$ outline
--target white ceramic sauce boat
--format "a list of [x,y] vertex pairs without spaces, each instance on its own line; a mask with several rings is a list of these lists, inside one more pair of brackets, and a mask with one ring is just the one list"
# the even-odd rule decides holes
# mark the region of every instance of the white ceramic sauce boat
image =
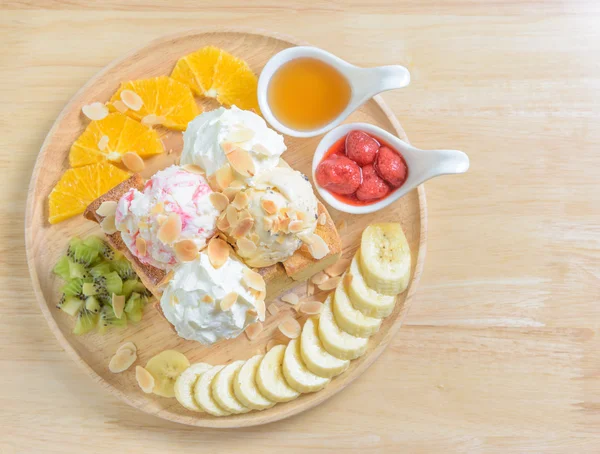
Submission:
[[[315,47],[303,46],[289,48],[278,53],[269,60],[261,72],[258,83],[258,102],[263,116],[271,126],[280,132],[295,137],[313,137],[324,133],[339,125],[353,112],[369,99],[381,92],[404,87],[410,83],[410,73],[405,67],[397,65],[385,66],[370,68],[360,68],[349,63],[330,53]],[[349,103],[339,116],[329,123],[317,129],[307,131],[303,130],[296,130],[279,122],[270,109],[268,97],[268,86],[275,72],[284,64],[298,58],[313,58],[323,61],[338,70],[349,82],[352,92]]]
[[[319,144],[313,157],[312,172],[314,185],[324,201],[337,210],[352,214],[365,214],[377,211],[391,204],[415,188],[420,184],[430,179],[441,175],[465,173],[469,167],[469,158],[464,152],[456,150],[423,150],[416,148],[377,126],[365,123],[350,123],[339,126],[325,135]],[[373,204],[358,206],[344,203],[318,184],[315,177],[316,170],[323,157],[336,141],[348,134],[351,130],[361,130],[388,143],[403,156],[408,168],[408,177],[402,186],[383,199]]]

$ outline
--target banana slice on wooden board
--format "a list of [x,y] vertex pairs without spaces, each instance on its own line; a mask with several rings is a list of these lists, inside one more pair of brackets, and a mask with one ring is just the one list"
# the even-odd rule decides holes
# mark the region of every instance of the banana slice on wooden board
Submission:
[[318,333],[318,328],[319,320],[317,316],[307,319],[303,328],[300,339],[301,349],[301,356],[308,370],[321,377],[330,378],[340,374],[346,370],[350,364],[349,360],[340,359],[330,354],[323,346]]
[[283,362],[283,373],[288,383],[292,388],[301,393],[307,393],[319,391],[327,385],[332,380],[317,375],[308,370],[301,357],[301,347],[299,339],[293,339],[287,344]]
[[332,295],[330,294],[325,301],[323,309],[320,315],[319,324],[319,337],[325,348],[329,353],[338,358],[351,360],[360,357],[366,350],[368,342],[368,338],[357,337],[347,333],[340,328],[335,321],[332,310]]
[[344,283],[344,279],[341,280],[336,289],[333,300],[333,310],[335,321],[342,330],[354,336],[366,338],[370,337],[379,330],[382,320],[379,318],[370,317],[366,316],[361,312],[354,308],[346,291]]
[[396,301],[396,296],[383,295],[368,286],[365,281],[359,266],[359,263],[361,251],[359,250],[354,257],[348,272],[346,289],[354,307],[368,317],[383,318],[391,314],[394,308]]
[[215,366],[202,374],[194,387],[194,396],[197,403],[204,411],[214,416],[229,416],[231,413],[222,408],[214,399],[212,395],[212,382],[217,373],[225,366],[219,365],[220,366]]
[[290,401],[298,397],[301,394],[289,386],[283,374],[282,367],[286,346],[284,345],[277,345],[265,354],[257,370],[256,379],[259,390],[263,395],[272,401],[277,402],[285,402]]
[[264,355],[256,355],[245,362],[239,370],[233,382],[235,395],[240,402],[246,407],[256,410],[262,410],[274,406],[276,403],[268,399],[260,393],[256,383],[256,373]]
[[194,387],[197,381],[202,374],[214,366],[204,363],[195,363],[186,369],[177,379],[175,383],[175,396],[179,403],[186,408],[193,411],[199,412],[203,411],[196,402],[194,396]]
[[382,294],[394,296],[405,291],[409,283],[411,264],[410,248],[400,224],[396,223],[380,223],[370,225],[363,231],[361,239],[361,270],[368,286]]
[[250,409],[242,404],[237,398],[234,393],[233,386],[234,379],[240,369],[245,362],[242,360],[238,360],[226,366],[218,372],[212,382],[212,395],[217,404],[226,411],[235,414],[247,413]]

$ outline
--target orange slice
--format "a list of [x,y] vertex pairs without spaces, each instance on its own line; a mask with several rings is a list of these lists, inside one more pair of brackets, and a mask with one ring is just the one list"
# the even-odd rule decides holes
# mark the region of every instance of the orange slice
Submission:
[[121,94],[124,90],[133,91],[142,101],[142,106],[138,110],[126,109],[125,114],[143,123],[154,124],[161,124],[169,129],[180,130],[185,130],[189,122],[199,114],[200,110],[195,101],[189,86],[174,79],[166,76],[131,81],[122,83],[119,89],[112,97],[109,106],[112,111],[119,110],[112,104],[118,101],[122,101]]
[[99,163],[67,170],[53,189],[49,196],[49,223],[55,224],[76,215],[81,214],[90,203],[103,194],[128,178],[130,174],[104,161]]
[[170,77],[189,85],[196,95],[215,98],[220,103],[227,106],[235,105],[241,109],[253,109],[259,113],[257,97],[257,78],[246,62],[222,50],[212,46],[208,46],[179,59]]
[[92,121],[78,139],[72,145],[69,156],[70,166],[79,167],[107,160],[119,162],[125,153],[132,152],[143,158],[164,152],[163,145],[156,131],[143,125],[120,113],[113,113],[101,120]]

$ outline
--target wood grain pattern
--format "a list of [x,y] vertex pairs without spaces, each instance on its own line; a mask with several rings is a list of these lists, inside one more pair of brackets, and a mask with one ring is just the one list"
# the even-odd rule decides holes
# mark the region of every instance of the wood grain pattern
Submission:
[[[111,330],[105,335],[91,333],[85,336],[72,335],[74,320],[55,308],[59,298],[61,281],[51,271],[58,258],[65,252],[70,237],[101,233],[99,226],[79,216],[54,226],[47,223],[47,196],[68,166],[68,149],[89,123],[81,113],[82,106],[93,101],[108,101],[122,81],[169,74],[177,59],[207,45],[220,47],[245,60],[257,74],[271,56],[295,43],[278,35],[233,31],[202,32],[187,32],[158,39],[140,49],[113,62],[80,89],[60,114],[43,144],[32,175],[26,212],[25,233],[28,262],[36,295],[53,332],[72,358],[109,392],[142,411],[179,423],[208,427],[244,427],[276,421],[313,407],[341,390],[360,375],[380,354],[400,327],[404,314],[408,311],[423,268],[426,240],[426,215],[425,194],[422,186],[387,208],[380,218],[402,223],[412,253],[412,281],[407,291],[398,297],[395,311],[384,320],[378,333],[371,337],[366,354],[351,363],[347,371],[335,379],[321,392],[302,395],[299,399],[261,411],[223,417],[214,417],[205,413],[195,413],[186,409],[175,400],[143,393],[136,384],[134,368],[118,375],[109,372],[106,366],[123,340],[134,342],[138,350],[138,365],[145,365],[150,358],[166,349],[173,349],[184,353],[192,363],[203,362],[215,365],[224,365],[265,352],[268,340],[278,335],[277,327],[286,316],[295,316],[303,324],[306,317],[296,313],[289,305],[283,305],[276,315],[268,317],[259,338],[249,341],[244,335],[208,347],[178,337],[166,320],[151,306],[147,308],[142,321],[123,330]],[[348,122],[362,121],[378,125],[406,139],[398,122],[378,97],[366,103],[348,118]],[[309,176],[314,152],[321,138],[302,139],[286,137],[287,152],[283,156],[292,167]],[[343,232],[343,256],[352,257],[359,245],[361,232],[372,222],[372,217],[350,215],[332,210],[331,215],[335,223],[346,222]],[[154,157],[142,174],[147,177],[177,160],[181,149],[181,132],[165,130],[161,133],[165,148],[174,152]],[[303,299],[306,294],[306,283],[300,283],[295,291]],[[206,100],[201,102],[206,110],[216,107],[214,100]]]
[[[600,3],[589,0],[523,0],[375,1],[225,0],[213,3],[190,0],[87,1],[11,0],[0,3],[0,131],[0,264],[0,452],[4,454],[106,452],[151,453],[243,452],[446,453],[574,453],[598,452],[600,427],[600,303],[600,184],[599,180],[600,108]],[[270,425],[230,431],[186,427],[147,415],[108,395],[87,378],[53,338],[33,294],[24,252],[23,218],[28,180],[43,140],[64,105],[83,84],[110,61],[162,35],[203,26],[254,26],[297,36],[362,66],[399,63],[410,68],[413,82],[404,90],[382,94],[415,145],[424,148],[460,148],[470,154],[472,166],[466,175],[436,179],[426,184],[429,222],[427,261],[417,296],[401,330],[373,366],[345,390],[310,411]]]

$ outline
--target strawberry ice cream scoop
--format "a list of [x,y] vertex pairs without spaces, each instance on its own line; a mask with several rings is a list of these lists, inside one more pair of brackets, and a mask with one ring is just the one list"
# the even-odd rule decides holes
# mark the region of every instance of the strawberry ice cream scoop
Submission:
[[[115,222],[124,242],[130,251],[141,263],[168,270],[181,261],[188,259],[175,251],[187,248],[177,248],[177,243],[190,239],[198,249],[204,248],[211,237],[215,234],[216,222],[219,212],[208,199],[212,190],[202,175],[190,172],[179,166],[172,166],[155,174],[146,184],[142,192],[132,189],[122,196],[118,203]],[[189,246],[189,240],[181,245]]]

